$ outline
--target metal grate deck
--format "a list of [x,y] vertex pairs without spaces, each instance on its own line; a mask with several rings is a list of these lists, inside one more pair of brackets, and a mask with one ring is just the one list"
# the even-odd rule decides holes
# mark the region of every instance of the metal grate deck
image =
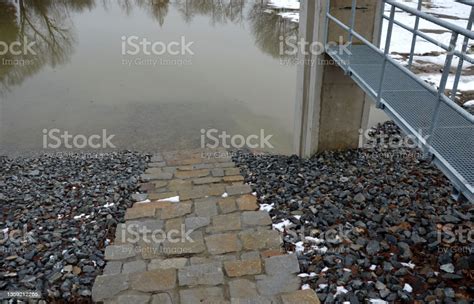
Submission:
[[[469,200],[474,200],[474,127],[472,123],[445,103],[440,103],[439,123],[433,134],[429,134],[435,108],[439,101],[437,95],[424,87],[411,77],[407,71],[390,62],[387,62],[381,94],[382,102],[385,106],[385,111],[401,126],[404,131],[421,138],[428,135],[432,136],[431,147],[424,147],[432,152],[438,162],[443,162],[439,166],[447,176],[451,178],[455,184],[463,189]],[[375,99],[377,95],[382,75],[382,68],[384,57],[366,45],[352,45],[352,55],[340,52],[338,47],[329,47],[327,52],[369,95]]]

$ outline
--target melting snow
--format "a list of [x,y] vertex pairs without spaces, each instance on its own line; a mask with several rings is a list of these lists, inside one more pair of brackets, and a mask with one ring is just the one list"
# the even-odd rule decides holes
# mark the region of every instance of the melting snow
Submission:
[[344,286],[337,286],[336,291],[336,295],[335,293],[336,298],[339,294],[344,294],[348,292],[347,288],[346,290]]
[[[429,7],[423,6],[422,11],[443,20],[461,27],[466,28],[469,17],[470,10],[466,5],[450,0],[433,0]],[[444,66],[447,52],[443,49],[422,38],[418,37],[415,50],[415,54],[421,55],[439,51],[440,56],[414,56],[414,65],[419,66],[424,64],[423,62]],[[392,42],[390,48],[391,53],[409,54],[413,38],[413,34],[395,25],[393,31]],[[452,35],[443,28],[424,19],[420,19],[420,30],[433,39],[448,46]],[[408,13],[397,10],[395,19],[413,29],[416,17]],[[474,77],[465,75],[461,78],[462,82],[459,86],[459,91],[466,91],[471,90],[474,85]],[[432,74],[421,74],[421,78],[438,85],[441,77],[441,73],[436,73]],[[385,46],[385,40],[389,21],[385,21],[383,27],[381,47]],[[411,2],[404,2],[404,4],[413,8],[417,8],[417,1]],[[457,49],[460,50],[464,40],[462,36],[457,42]],[[446,88],[451,89],[454,77],[452,74]],[[459,61],[456,56],[453,60],[452,67],[457,67]],[[459,19],[447,19],[442,16],[438,17],[437,14],[456,17]],[[464,69],[474,66],[465,61],[462,68]],[[385,13],[387,16],[391,6],[386,5]],[[402,61],[407,61],[407,59],[402,59]],[[470,45],[473,45],[471,40]]]
[[296,252],[302,252],[304,251],[304,247],[303,244],[305,244],[301,241],[299,242],[298,242],[295,244],[296,248],[295,247]]
[[283,232],[285,228],[286,227],[290,225],[292,223],[288,220],[284,220],[284,221],[277,224],[273,224],[272,226],[274,230],[275,229],[281,232]]
[[407,263],[403,263],[403,262],[400,264],[406,267],[410,267],[408,268],[415,269],[413,268],[417,265],[413,264],[411,261]]
[[[469,17],[470,11],[467,6],[453,1],[439,0],[433,0],[432,7],[423,6],[422,11],[431,15],[440,13],[444,15],[455,16],[461,19],[451,19],[447,20],[442,18],[441,19],[456,25],[466,28]],[[411,47],[413,34],[398,26],[394,26],[392,39],[393,41],[390,48],[391,52],[408,53]],[[427,41],[422,38],[418,37],[416,45],[416,53],[421,54],[436,51],[445,52],[444,50]],[[410,14],[402,11],[397,11],[395,19],[396,20],[414,29],[416,17]],[[442,32],[438,33],[425,33],[431,37],[438,41],[448,45],[450,40],[451,34],[447,32]],[[441,31],[446,29],[421,18],[419,28],[423,31],[436,30]],[[382,36],[385,39],[389,21],[385,21]],[[417,2],[405,2],[404,4],[413,8],[417,7]],[[386,5],[384,14],[388,15],[391,5]],[[463,40],[462,38],[458,40],[459,49],[462,46]],[[384,40],[381,45],[385,45]]]
[[300,8],[300,4],[299,0],[270,0],[268,4],[271,7],[279,9],[288,9],[299,10]]
[[273,203],[271,204],[262,204],[260,207],[260,211],[264,211],[269,212],[273,209],[274,209],[274,205]]
[[[271,0],[268,4],[269,9],[267,9],[263,12],[271,14],[276,12],[274,11],[277,10],[277,15],[282,17],[282,18],[290,20],[292,22],[299,23],[300,13],[299,14],[300,4],[299,0]],[[283,11],[281,10],[292,10],[290,11]]]
[[[421,62],[431,63],[436,64],[442,66],[444,66],[445,62],[445,57],[443,56],[414,56],[414,61],[420,61],[420,64],[422,64]],[[452,61],[451,67],[453,68],[457,68],[459,63],[459,59],[458,57],[454,57]],[[463,68],[468,68],[474,66],[474,64],[469,63],[471,62],[464,61],[463,66]]]
[[321,254],[325,254],[328,250],[328,248],[324,246],[319,248],[316,246],[311,247],[314,248],[317,252]]
[[413,290],[413,289],[409,284],[405,283],[403,290],[409,292],[410,294]]
[[176,196],[167,198],[163,199],[157,201],[162,202],[178,203],[180,202],[180,198],[179,196]]
[[324,289],[329,286],[328,285],[328,284],[319,284],[318,288],[320,289]]
[[471,101],[466,101],[468,102],[464,103],[464,107],[474,107],[474,100],[469,100]]
[[324,240],[322,239],[317,238],[308,236],[306,236],[305,239],[306,240],[310,242],[318,245],[324,243]]
[[277,14],[283,18],[288,19],[292,22],[298,23],[299,22],[300,14],[297,12],[282,12]]
[[[460,79],[458,86],[458,90],[463,91],[467,91],[472,90],[473,87],[474,89],[474,75],[463,75]],[[439,84],[442,76],[441,74],[418,74],[418,76],[422,78],[424,80],[436,85]],[[454,84],[454,79],[455,77],[452,73],[448,78],[446,89],[450,89],[452,88]]]
[[309,284],[306,284],[302,285],[301,289],[303,290],[310,289],[311,289],[310,285]]

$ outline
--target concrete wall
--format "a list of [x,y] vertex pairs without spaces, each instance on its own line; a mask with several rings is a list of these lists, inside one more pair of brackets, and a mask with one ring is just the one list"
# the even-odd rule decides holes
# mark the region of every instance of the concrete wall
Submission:
[[[316,153],[327,150],[339,150],[357,148],[359,141],[359,129],[366,129],[370,110],[371,102],[362,90],[334,63],[325,64],[331,60],[326,54],[313,54],[311,58],[313,63],[312,65],[300,63],[298,70],[298,90],[303,90],[297,97],[296,126],[301,123],[302,127],[295,140],[295,153],[305,157],[309,157]],[[323,42],[325,37],[325,24],[326,0],[302,0],[302,7],[313,10],[308,12],[303,12],[300,23],[304,30],[300,34],[305,40],[310,42],[314,41]],[[365,38],[378,44],[380,2],[371,0],[358,0],[357,10],[356,27]],[[352,0],[332,0],[331,9],[332,14],[349,26]],[[328,34],[329,41],[340,41],[339,36],[345,43],[348,39],[349,35],[331,21]],[[314,1],[314,6],[309,5],[307,1]],[[308,34],[308,28],[312,28],[312,34]]]
[[[377,15],[381,0],[357,0],[357,5],[355,27],[357,32],[370,41],[372,41],[374,37],[374,33],[378,28],[378,17]],[[331,14],[343,22],[347,25],[350,25],[351,9],[352,0],[331,0]],[[331,21],[329,29],[329,41],[339,41],[338,37],[340,36],[344,37],[344,42],[348,42],[348,33]],[[356,44],[360,43],[356,38],[352,41]],[[315,1],[319,3],[319,0]]]
[[344,75],[343,71],[339,67],[332,65],[324,66],[324,75],[321,96],[321,103],[319,117],[320,123],[319,123],[317,151],[313,150],[312,153],[328,150],[340,150],[357,148],[359,141],[359,134],[358,130],[364,125],[366,115],[368,118],[368,109],[366,107],[365,93],[359,88],[349,76]]

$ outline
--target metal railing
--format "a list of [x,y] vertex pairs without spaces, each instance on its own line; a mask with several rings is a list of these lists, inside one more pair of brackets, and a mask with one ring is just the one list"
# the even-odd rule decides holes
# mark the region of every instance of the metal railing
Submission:
[[[467,50],[469,39],[474,39],[474,33],[471,31],[474,17],[474,1],[469,4],[466,0],[461,3],[473,6],[471,12],[467,27],[466,29],[445,21],[433,17],[425,13],[421,12],[422,0],[418,0],[418,6],[416,10],[405,5],[389,0],[385,1],[393,7],[397,7],[407,12],[415,15],[415,27],[412,29],[398,21],[383,15],[384,18],[409,31],[413,33],[412,43],[409,58],[408,67],[411,68],[413,61],[414,54],[417,38],[418,36],[434,44],[448,52],[448,56],[454,53],[459,59],[459,63],[456,70],[456,74],[451,94],[451,99],[455,100],[464,61],[467,61],[474,64],[474,59],[467,55]],[[422,18],[433,23],[450,30],[452,34],[450,46],[447,46],[418,30],[420,18]],[[459,35],[463,35],[465,37],[461,52],[456,50],[457,41]],[[447,57],[445,66],[443,67],[450,69],[452,65],[447,66],[448,60],[452,62],[452,58]]]
[[[382,28],[385,20],[388,20],[384,49],[382,50],[364,37],[355,30],[357,7],[357,0],[352,0],[350,19],[347,25],[331,14],[331,0],[327,0],[327,7],[325,25],[325,44],[329,43],[328,35],[330,22],[333,22],[348,34],[349,52],[353,49],[354,39],[358,39],[361,43],[382,57],[380,80],[374,85],[370,86],[361,79],[357,79],[361,86],[370,92],[379,107],[390,107],[383,98],[385,78],[387,68],[395,66],[433,96],[434,108],[429,127],[429,135],[433,134],[439,128],[441,105],[446,105],[462,117],[467,123],[474,124],[474,116],[455,102],[464,62],[474,63],[474,58],[467,53],[470,38],[474,41],[474,33],[472,29],[474,17],[474,1],[469,0],[458,0],[459,3],[471,6],[467,29],[435,17],[422,11],[422,0],[418,0],[417,9],[393,0],[382,0],[381,5],[379,38],[382,38]],[[423,39],[446,51],[446,57],[443,68],[440,82],[437,88],[429,84],[412,72],[414,58],[418,37]],[[413,34],[407,64],[405,65],[391,57],[390,52],[393,33],[395,25]],[[440,42],[419,29],[421,20],[425,20],[438,26],[452,34],[448,45]],[[426,151],[433,156],[443,159],[432,146],[433,135],[426,139],[420,134],[411,128],[402,117],[397,117],[398,113],[393,113],[405,126],[409,130],[424,144]],[[414,26],[407,25],[395,19],[396,13],[400,11],[414,16]],[[454,74],[454,80],[450,96],[446,93],[454,57],[460,58]],[[358,74],[351,66],[350,54],[347,62],[340,64],[347,74]],[[464,37],[462,46],[459,50],[457,46],[460,36]],[[391,7],[389,17],[384,13],[387,6]],[[450,163],[444,163],[444,167],[450,167]],[[463,180],[462,176],[459,180]]]
[[[474,116],[461,107],[445,95],[446,86],[454,54],[457,58],[460,58],[451,95],[455,97],[456,95],[464,61],[474,64],[474,58],[467,55],[467,48],[469,39],[474,39],[474,32],[471,31],[474,12],[474,3],[468,4],[472,6],[468,29],[456,25],[434,17],[418,10],[392,0],[382,0],[382,16],[381,23],[385,19],[389,21],[385,47],[383,51],[354,30],[356,14],[357,0],[352,0],[350,26],[346,25],[330,13],[331,0],[327,0],[326,25],[326,45],[328,41],[329,21],[332,21],[340,27],[349,33],[349,45],[352,46],[354,37],[378,53],[384,56],[384,67],[382,71],[382,76],[384,74],[387,61],[409,72],[410,64],[408,68],[403,66],[397,61],[390,56],[390,49],[392,33],[394,24],[412,33],[413,37],[411,50],[409,56],[411,63],[413,57],[418,36],[448,52],[445,62],[442,76],[438,90],[421,79],[413,73],[407,74],[428,90],[439,94],[440,101],[444,102],[472,123],[474,123]],[[426,20],[442,27],[448,30],[452,33],[450,44],[446,45],[438,41],[416,28],[420,18]],[[418,21],[413,29],[395,19],[396,7],[415,16]],[[456,46],[459,35],[465,36],[464,46],[461,51],[456,50]],[[391,5],[390,16],[386,16],[384,12],[385,3]],[[376,97],[378,102],[382,102],[380,93],[383,87],[379,87]],[[422,0],[418,0],[420,9]],[[382,29],[382,23],[379,28]],[[350,62],[348,67],[350,68]]]

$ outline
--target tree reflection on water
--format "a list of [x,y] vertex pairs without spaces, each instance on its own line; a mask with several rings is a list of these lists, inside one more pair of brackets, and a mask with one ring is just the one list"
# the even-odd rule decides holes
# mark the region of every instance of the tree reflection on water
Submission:
[[296,39],[298,35],[298,24],[282,17],[275,13],[267,11],[268,7],[265,1],[260,2],[256,1],[251,10],[248,17],[252,27],[252,31],[255,37],[255,44],[263,51],[269,54],[275,58],[286,59],[295,57],[297,55],[290,55],[290,46],[282,42],[291,37]]
[[9,52],[0,56],[0,92],[7,92],[14,86],[19,85],[28,78],[37,73],[45,66],[55,67],[67,63],[70,59],[76,42],[72,14],[94,9],[99,5],[106,9],[111,5],[118,5],[125,14],[130,14],[135,8],[145,10],[160,26],[164,26],[171,4],[187,23],[191,23],[196,16],[207,16],[213,26],[229,23],[242,24],[248,20],[255,39],[255,43],[261,50],[275,58],[288,58],[280,48],[285,45],[280,42],[287,37],[296,36],[298,31],[298,24],[291,22],[268,10],[268,0],[256,1],[250,4],[244,0],[119,0],[112,2],[108,0],[19,0],[15,2],[11,0],[0,0],[0,40],[8,44],[17,41],[21,42],[25,41],[36,42],[33,48],[36,54],[29,53],[14,55]]
[[23,43],[34,42],[33,49],[34,53],[28,52],[21,52],[21,54],[13,54],[9,52],[0,57],[2,68],[0,75],[1,91],[7,91],[13,86],[21,84],[27,78],[35,74],[46,65],[53,67],[67,63],[73,50],[74,41],[73,24],[69,13],[73,11],[81,11],[87,8],[90,9],[94,7],[94,0],[81,0],[77,1],[57,0],[20,0],[14,4],[10,1],[0,0],[1,23],[0,40],[9,44],[16,41]]

